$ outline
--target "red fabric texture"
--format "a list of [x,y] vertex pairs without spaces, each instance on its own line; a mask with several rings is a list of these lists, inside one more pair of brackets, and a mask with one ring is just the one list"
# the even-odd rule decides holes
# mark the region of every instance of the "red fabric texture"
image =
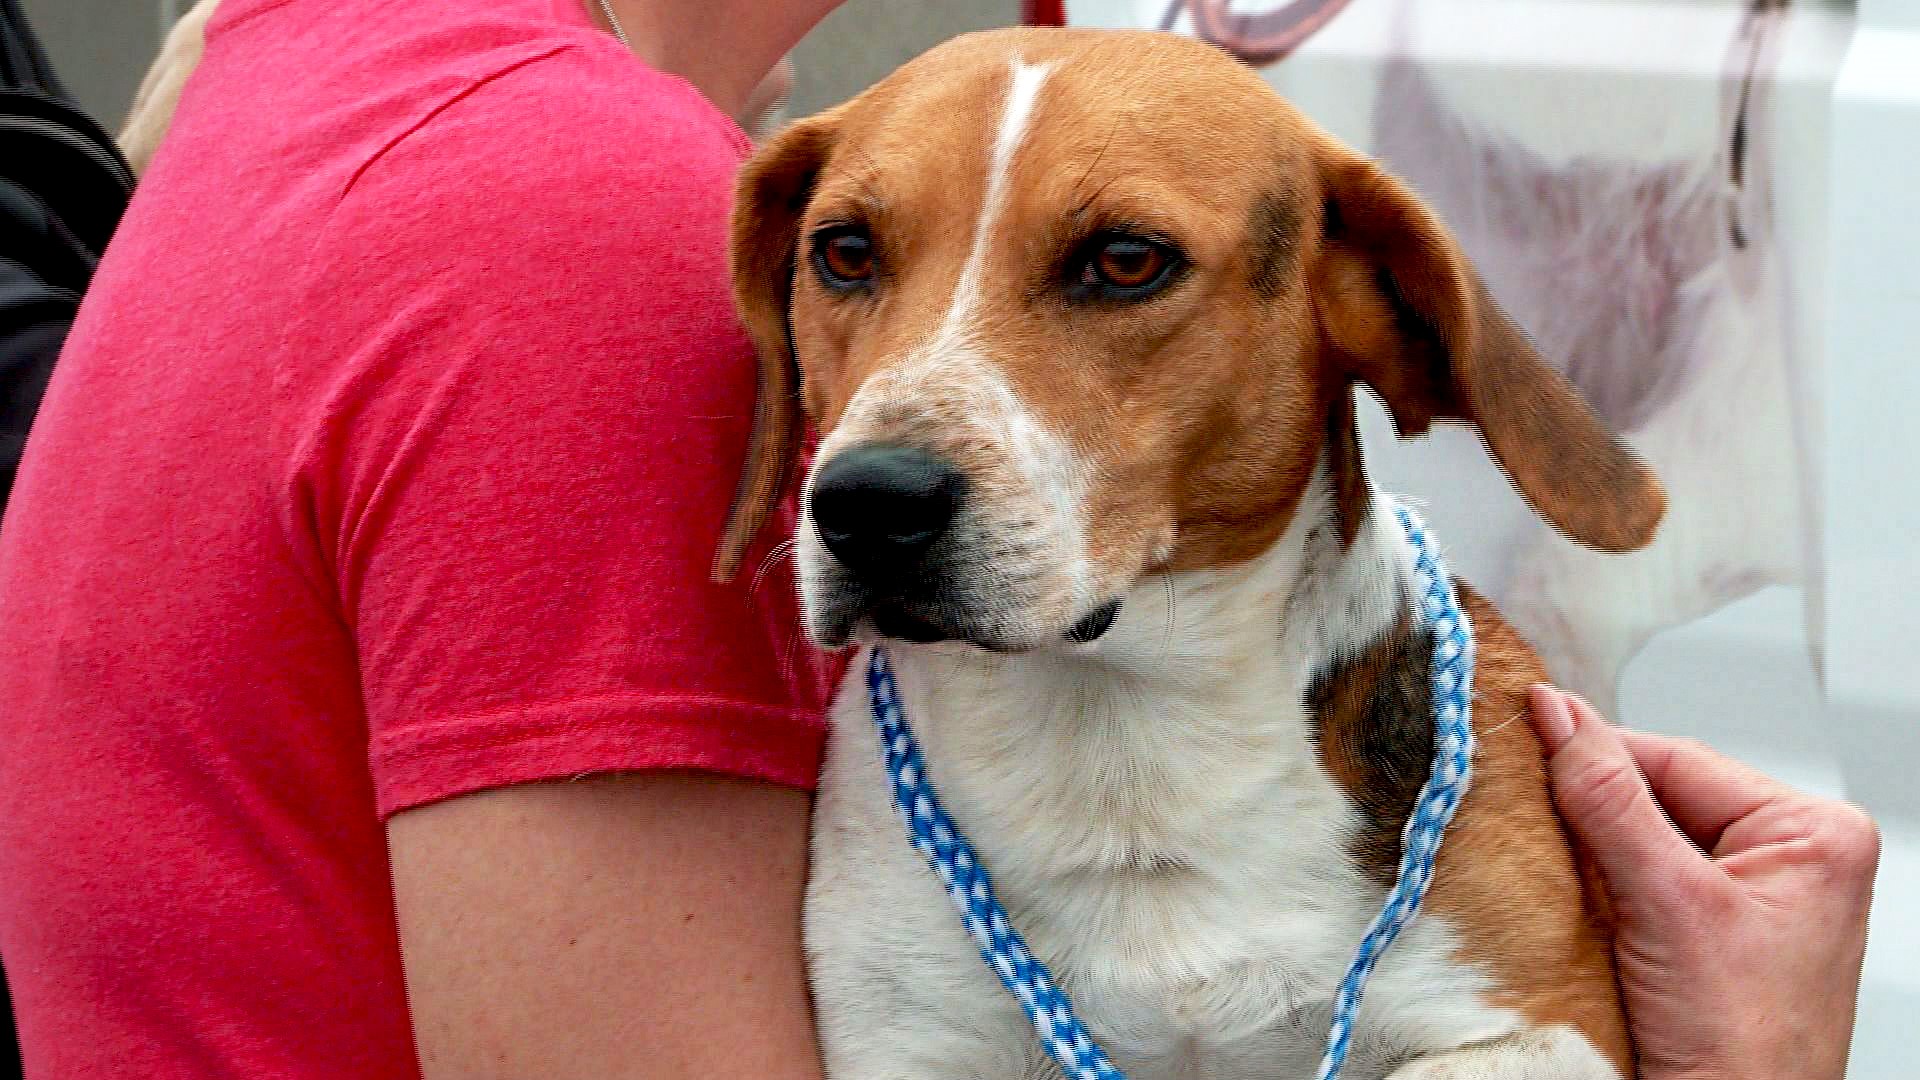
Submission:
[[171,133],[100,270],[48,395],[0,536],[0,955],[13,982],[30,1078],[410,1078],[417,1075],[394,929],[383,822],[390,813],[479,789],[608,770],[692,767],[803,788],[815,782],[829,674],[803,646],[785,566],[720,587],[706,580],[753,416],[754,364],[726,292],[725,223],[732,177],[748,146],[740,131],[683,82],[648,70],[592,26],[575,0],[225,0]]

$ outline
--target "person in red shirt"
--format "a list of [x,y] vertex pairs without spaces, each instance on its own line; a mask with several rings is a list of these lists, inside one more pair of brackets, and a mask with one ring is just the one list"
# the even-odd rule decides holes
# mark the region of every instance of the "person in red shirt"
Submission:
[[[802,647],[790,588],[706,579],[753,415],[754,367],[728,298],[724,221],[745,139],[734,123],[762,75],[836,0],[608,0],[633,52],[622,49],[596,0],[222,0],[174,125],[96,277],[41,411],[0,535],[0,953],[14,982],[30,1078],[754,1077],[818,1080],[798,939],[806,823],[830,672]],[[1797,795],[1695,747],[1613,732],[1583,705],[1540,691],[1534,710],[1562,813],[1595,854],[1620,916],[1624,980],[1648,1076],[1838,1076],[1844,1064],[1879,838],[1857,809]]]
[[466,1076],[818,1076],[798,943],[806,816],[820,749],[828,673],[806,652],[783,574],[721,586],[707,580],[754,412],[754,365],[728,296],[724,231],[733,175],[749,144],[729,115],[834,0],[612,0],[633,50],[623,49],[594,0],[223,0],[175,121],[95,279],[43,407],[0,536],[0,952],[13,983],[29,1077],[390,1078]]

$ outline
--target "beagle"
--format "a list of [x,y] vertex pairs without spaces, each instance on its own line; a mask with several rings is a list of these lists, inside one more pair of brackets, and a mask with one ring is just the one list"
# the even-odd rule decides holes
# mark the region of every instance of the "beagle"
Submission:
[[[946,804],[994,876],[1003,903],[1119,1067],[1136,1080],[1248,1080],[1311,1075],[1323,1049],[1336,985],[1394,876],[1402,826],[1432,756],[1428,638],[1408,603],[1411,548],[1364,471],[1353,411],[1358,383],[1378,393],[1407,437],[1442,419],[1471,423],[1529,505],[1569,537],[1609,552],[1646,545],[1665,510],[1662,488],[1503,314],[1442,224],[1405,186],[1322,132],[1221,51],[1170,34],[1024,29],[967,36],[935,49],[849,103],[786,129],[742,173],[732,228],[735,293],[761,361],[756,434],[714,572],[726,578],[796,477],[802,510],[795,552],[807,634],[824,648],[891,642],[903,702]],[[1460,588],[1478,637],[1475,780],[1442,847],[1426,906],[1373,975],[1352,1041],[1347,1077],[1612,1078],[1634,1071],[1611,955],[1608,903],[1555,818],[1523,694],[1545,675],[1536,657],[1485,600]],[[844,692],[836,706],[815,820],[804,935],[827,1070],[835,1080],[1041,1080],[1059,1075],[971,942],[892,808],[864,693]],[[802,478],[798,463],[809,423],[821,441]]]

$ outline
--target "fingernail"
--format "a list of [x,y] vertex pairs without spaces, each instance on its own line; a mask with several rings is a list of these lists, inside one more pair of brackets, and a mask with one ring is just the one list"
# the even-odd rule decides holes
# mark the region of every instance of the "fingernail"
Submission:
[[1598,712],[1587,699],[1577,694],[1566,694],[1565,697],[1576,728],[1591,718],[1597,720],[1601,719]]
[[1530,710],[1532,722],[1549,755],[1556,753],[1572,738],[1575,730],[1575,722],[1564,695],[1554,688],[1543,684],[1532,687],[1530,691]]

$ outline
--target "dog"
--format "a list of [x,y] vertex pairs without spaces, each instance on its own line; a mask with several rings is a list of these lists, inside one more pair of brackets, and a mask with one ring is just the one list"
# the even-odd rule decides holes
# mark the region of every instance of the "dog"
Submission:
[[[741,175],[731,232],[736,299],[761,362],[754,435],[714,574],[728,578],[786,493],[798,486],[797,576],[807,635],[825,649],[888,644],[931,777],[997,883],[1005,907],[1119,1067],[1136,1080],[1310,1076],[1324,1048],[1335,988],[1396,873],[1402,827],[1432,758],[1431,639],[1409,604],[1410,544],[1365,470],[1354,418],[1359,386],[1377,393],[1406,437],[1441,419],[1471,423],[1527,503],[1569,538],[1612,553],[1647,545],[1665,512],[1664,489],[1502,311],[1439,218],[1398,180],[1314,126],[1229,55],[1191,39],[1149,32],[1015,29],[965,36],[932,50],[849,103],[792,125],[753,157]],[[1611,955],[1609,902],[1555,816],[1523,695],[1546,672],[1492,605],[1460,585],[1477,640],[1475,778],[1441,849],[1426,907],[1373,974],[1345,1073],[1350,1077],[1615,1078],[1635,1069]],[[834,708],[815,816],[804,936],[826,1069],[835,1080],[1040,1080],[1061,1075],[982,959],[894,812],[856,662]]]
[[[1368,148],[1440,211],[1493,290],[1605,422],[1657,468],[1673,497],[1674,512],[1654,544],[1623,559],[1560,543],[1519,507],[1474,499],[1488,541],[1481,583],[1539,650],[1556,680],[1617,716],[1620,678],[1631,660],[1657,633],[1707,615],[1768,585],[1799,586],[1807,596],[1806,633],[1817,670],[1822,649],[1818,465],[1806,361],[1794,350],[1792,269],[1774,215],[1775,73],[1789,16],[1788,0],[1749,0],[1724,54],[1714,140],[1691,153],[1643,159],[1588,153],[1557,164],[1502,130],[1501,116],[1462,112],[1412,44],[1419,5],[1392,0],[1390,43],[1380,66]],[[1349,6],[1349,0],[1274,0],[1252,5],[1213,0],[1171,0],[1158,25],[1182,26],[1258,68],[1282,62]],[[1401,456],[1394,473],[1423,489],[1442,486],[1452,459]]]

